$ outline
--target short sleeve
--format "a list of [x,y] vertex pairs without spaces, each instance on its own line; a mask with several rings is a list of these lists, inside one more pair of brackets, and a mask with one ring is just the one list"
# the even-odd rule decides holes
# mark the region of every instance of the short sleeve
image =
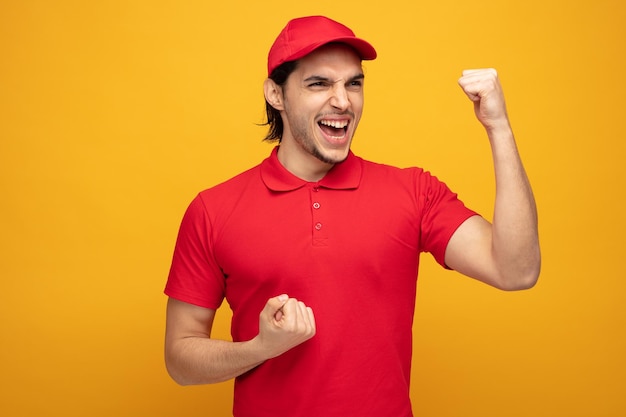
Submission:
[[198,195],[191,203],[184,214],[179,231],[175,247],[171,266],[165,290],[166,295],[181,301],[207,308],[216,309],[220,306],[224,298],[225,285],[224,276],[214,257],[211,239],[211,223],[203,201]]
[[445,264],[445,252],[449,241],[454,233],[463,222],[477,213],[467,208],[457,195],[450,190],[446,184],[427,172],[423,172],[419,180],[420,200],[422,208],[421,241],[420,247],[431,254],[439,264],[447,268]]

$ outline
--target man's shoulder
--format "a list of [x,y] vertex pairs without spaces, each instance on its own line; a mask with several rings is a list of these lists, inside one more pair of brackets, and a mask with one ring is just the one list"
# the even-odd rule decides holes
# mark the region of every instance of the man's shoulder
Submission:
[[387,193],[393,194],[400,190],[420,193],[425,193],[429,190],[440,189],[447,186],[442,180],[429,171],[416,165],[404,167],[381,162],[376,162],[358,157],[361,162],[363,173],[363,186],[368,189],[383,190]]
[[236,192],[247,187],[256,179],[260,178],[260,164],[258,164],[216,184],[209,187],[201,191],[199,195],[220,195],[220,194]]

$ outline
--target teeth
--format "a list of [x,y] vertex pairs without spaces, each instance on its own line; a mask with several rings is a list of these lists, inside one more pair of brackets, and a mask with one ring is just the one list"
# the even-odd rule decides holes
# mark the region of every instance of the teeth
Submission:
[[338,121],[340,120],[324,120],[320,121],[320,124],[332,127],[337,129],[341,129],[346,127],[348,125],[348,121],[346,120]]

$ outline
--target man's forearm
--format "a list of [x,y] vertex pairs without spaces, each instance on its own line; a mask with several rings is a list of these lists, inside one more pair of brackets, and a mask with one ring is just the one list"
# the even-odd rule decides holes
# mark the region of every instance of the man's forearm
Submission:
[[268,300],[259,317],[259,333],[249,341],[235,342],[212,339],[210,336],[215,310],[202,308],[172,299],[168,300],[168,308],[165,347],[165,360],[168,371],[173,379],[181,385],[208,384],[226,381],[247,372],[269,359],[276,357],[310,339],[315,335],[315,321],[312,309],[296,299],[283,294]]
[[255,348],[253,342],[234,342],[198,337],[187,337],[171,344],[166,350],[166,365],[171,377],[179,384],[184,385],[210,384],[226,381],[236,377],[254,368],[264,362]]
[[530,184],[518,152],[512,130],[507,125],[497,130],[488,131],[493,154],[496,183],[496,194],[493,223],[493,235],[492,246],[493,254],[502,278],[508,287],[515,289],[531,287],[537,280],[540,268],[540,254],[538,236],[538,222],[536,205]]

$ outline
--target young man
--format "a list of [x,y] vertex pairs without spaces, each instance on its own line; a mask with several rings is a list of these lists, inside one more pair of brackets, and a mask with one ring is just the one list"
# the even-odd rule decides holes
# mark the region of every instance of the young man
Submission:
[[[360,61],[376,58],[376,50],[346,27],[325,17],[315,16],[291,20],[279,35],[268,55],[268,78],[264,85],[271,139],[279,139],[279,146],[259,165],[200,194],[191,203],[182,221],[167,286],[166,365],[173,379],[181,384],[209,384],[235,378],[234,416],[322,416],[399,417],[412,415],[409,394],[413,313],[420,252],[430,252],[441,265],[505,290],[527,289],[536,283],[540,266],[536,210],[531,190],[517,151],[496,72],[490,69],[465,71],[459,83],[474,105],[476,115],[485,128],[492,147],[496,179],[495,211],[493,225],[464,206],[444,184],[420,168],[401,169],[365,161],[349,150],[362,113],[364,77]],[[210,338],[215,313],[225,297],[232,310],[232,342]]]

